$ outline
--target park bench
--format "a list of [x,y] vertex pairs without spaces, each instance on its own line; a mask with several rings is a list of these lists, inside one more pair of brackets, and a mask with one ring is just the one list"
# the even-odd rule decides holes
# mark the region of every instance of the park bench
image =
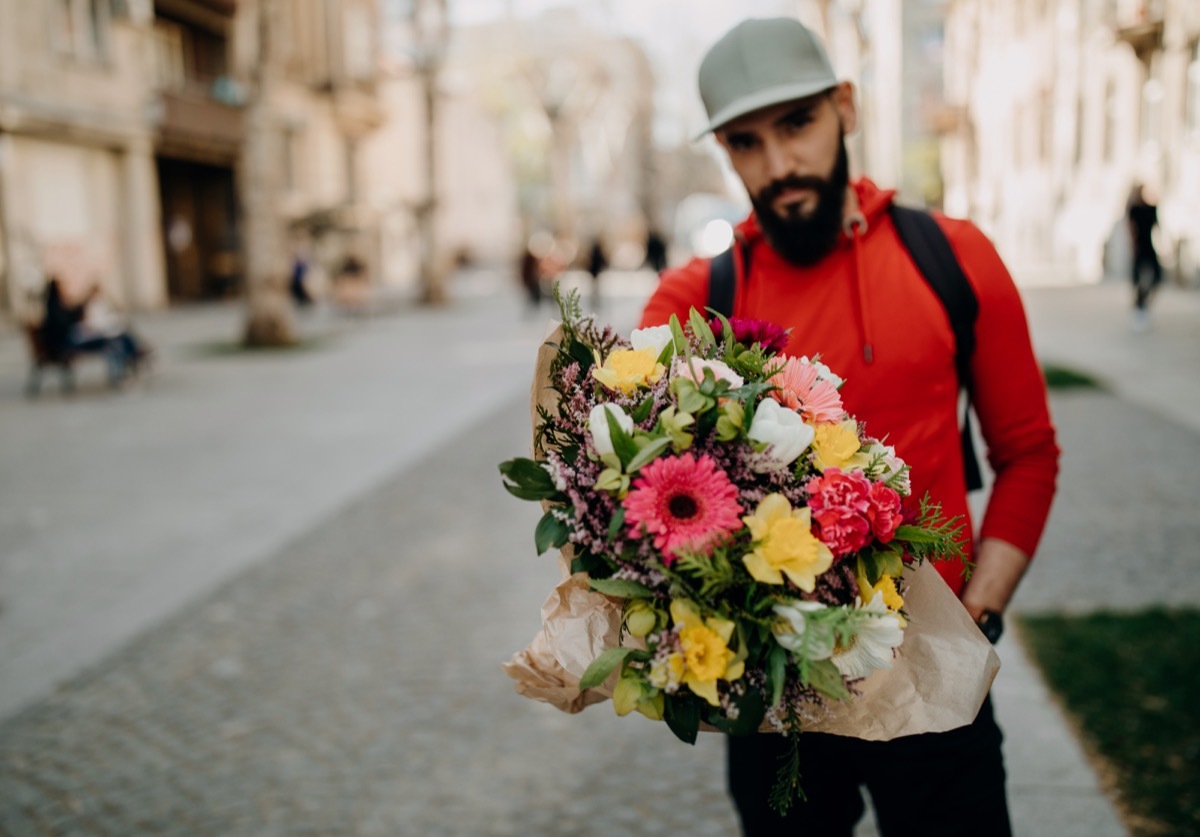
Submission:
[[75,384],[73,363],[82,356],[94,356],[102,359],[106,356],[103,347],[63,353],[50,353],[43,340],[40,328],[37,323],[27,322],[22,326],[31,358],[31,367],[25,390],[27,397],[36,397],[40,392],[42,372],[48,368],[55,368],[59,370],[62,392],[74,392]]

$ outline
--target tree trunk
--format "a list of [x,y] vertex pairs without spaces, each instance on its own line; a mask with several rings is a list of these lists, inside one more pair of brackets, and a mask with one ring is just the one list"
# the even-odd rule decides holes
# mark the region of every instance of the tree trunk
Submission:
[[279,31],[279,0],[258,0],[256,9],[258,43],[249,100],[245,113],[245,132],[240,179],[244,242],[247,310],[243,341],[246,346],[281,346],[296,343],[293,307],[288,293],[286,252],[283,226],[279,211],[282,154],[278,153],[282,139],[272,112],[272,105],[280,73],[280,53],[275,42]]

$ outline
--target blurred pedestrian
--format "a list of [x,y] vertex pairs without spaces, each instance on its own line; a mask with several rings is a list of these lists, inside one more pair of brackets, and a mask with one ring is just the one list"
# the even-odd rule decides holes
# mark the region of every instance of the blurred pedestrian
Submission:
[[592,308],[596,311],[600,311],[601,301],[600,287],[602,274],[608,269],[608,261],[602,241],[598,238],[593,240],[589,250],[587,270],[591,278],[591,287]]
[[1131,277],[1134,293],[1133,328],[1140,331],[1147,329],[1149,325],[1149,301],[1162,279],[1162,268],[1154,245],[1153,231],[1158,222],[1156,205],[1149,200],[1144,184],[1137,183],[1132,189],[1127,207],[1126,214],[1132,244]]
[[[949,560],[936,567],[988,639],[998,639],[1002,613],[1029,563],[1045,523],[1055,488],[1058,452],[1042,379],[1018,291],[993,246],[973,224],[893,206],[893,194],[864,178],[851,181],[845,137],[859,125],[854,86],[837,79],[819,37],[793,18],[742,21],[708,51],[699,69],[699,87],[713,133],[749,194],[753,208],[726,254],[665,271],[642,316],[641,327],[656,326],[712,304],[730,316],[775,322],[789,330],[788,356],[817,356],[846,380],[841,392],[845,409],[883,437],[911,467],[912,498],[932,497],[947,518],[961,522],[965,557],[975,566],[968,582]],[[973,723],[959,729],[876,742],[810,732],[796,740],[805,797],[783,818],[768,805],[781,759],[790,756],[793,744],[780,735],[758,734],[727,737],[729,786],[746,835],[850,835],[864,811],[860,785],[869,789],[882,835],[970,834],[976,837],[1010,836],[1001,737],[988,698]],[[970,481],[958,417],[960,386],[969,392],[996,473],[978,544],[973,541],[966,489]],[[960,307],[934,291],[948,284],[974,304]],[[905,781],[905,773],[937,780]]]
[[523,288],[526,294],[530,312],[535,313],[540,308],[542,297],[542,283],[541,260],[534,251],[531,243],[527,242],[522,252],[519,269],[519,277]]
[[646,247],[646,264],[658,274],[665,269],[667,262],[667,250],[666,243],[662,235],[655,228],[651,228],[647,234]]

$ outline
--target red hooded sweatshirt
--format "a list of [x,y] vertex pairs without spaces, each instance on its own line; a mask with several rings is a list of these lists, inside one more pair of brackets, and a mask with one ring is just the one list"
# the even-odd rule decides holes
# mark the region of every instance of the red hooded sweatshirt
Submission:
[[[960,445],[955,343],[946,310],[908,255],[886,211],[894,195],[863,178],[853,183],[866,224],[850,236],[843,232],[834,250],[813,267],[798,267],[783,260],[765,240],[753,215],[737,227],[738,242],[751,258],[748,279],[739,264],[733,316],[772,321],[792,330],[786,354],[819,358],[846,381],[841,391],[845,409],[865,425],[867,434],[886,440],[911,467],[913,509],[926,493],[942,506],[946,518],[962,516],[967,556],[973,555],[973,538]],[[1004,540],[1032,556],[1043,530],[1055,488],[1059,453],[1048,409],[1044,380],[1033,352],[1020,295],[994,247],[972,223],[936,216],[980,302],[973,359],[973,402],[995,479],[979,535]],[[691,306],[702,311],[708,299],[709,261],[696,259],[681,268],[667,270],[643,312],[641,327],[665,324],[673,313],[685,320]],[[963,568],[952,561],[937,566],[956,594],[964,587]]]

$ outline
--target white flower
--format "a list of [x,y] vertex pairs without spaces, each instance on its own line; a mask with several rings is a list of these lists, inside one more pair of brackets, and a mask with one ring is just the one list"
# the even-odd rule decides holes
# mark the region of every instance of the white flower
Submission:
[[809,619],[807,615],[819,611],[825,610],[826,606],[818,602],[798,600],[782,604],[776,604],[772,611],[783,620],[771,629],[780,646],[806,659],[815,661],[827,659],[832,655],[835,645],[832,628],[819,621]]
[[690,362],[677,357],[672,367],[671,374],[672,378],[684,377],[698,384],[704,381],[704,369],[711,370],[715,379],[729,382],[731,388],[743,387],[744,379],[725,363],[718,360],[709,360],[698,358],[692,358]]
[[832,661],[844,677],[854,679],[865,677],[874,670],[891,667],[894,649],[903,642],[903,631],[899,617],[889,611],[882,594],[875,592],[870,602],[857,608],[856,617],[851,624],[854,632],[849,646],[836,648],[833,654]]
[[832,383],[835,388],[840,388],[844,382],[842,378],[831,371],[829,367],[817,360],[810,359],[806,356],[801,358],[801,362],[809,364],[813,366],[817,369],[818,379]]
[[[869,460],[880,458],[882,466],[873,476],[884,483],[888,482],[905,468],[906,463],[895,454],[894,446],[886,446],[877,441],[872,443],[865,453]],[[911,487],[907,470],[901,480],[891,486],[905,497],[911,493]]]
[[653,327],[633,330],[630,335],[630,340],[633,350],[652,349],[656,358],[660,356],[663,350],[673,339],[671,329],[667,324]]
[[751,460],[750,467],[758,473],[785,468],[793,462],[807,449],[814,439],[815,431],[810,425],[806,424],[800,414],[769,398],[763,400],[758,406],[747,434],[749,439],[769,445],[764,452]]
[[592,437],[593,447],[600,456],[614,453],[614,449],[607,419],[605,415],[606,410],[613,415],[620,427],[628,433],[632,433],[634,425],[633,419],[619,406],[611,403],[602,403],[597,405],[589,412],[589,429]]

